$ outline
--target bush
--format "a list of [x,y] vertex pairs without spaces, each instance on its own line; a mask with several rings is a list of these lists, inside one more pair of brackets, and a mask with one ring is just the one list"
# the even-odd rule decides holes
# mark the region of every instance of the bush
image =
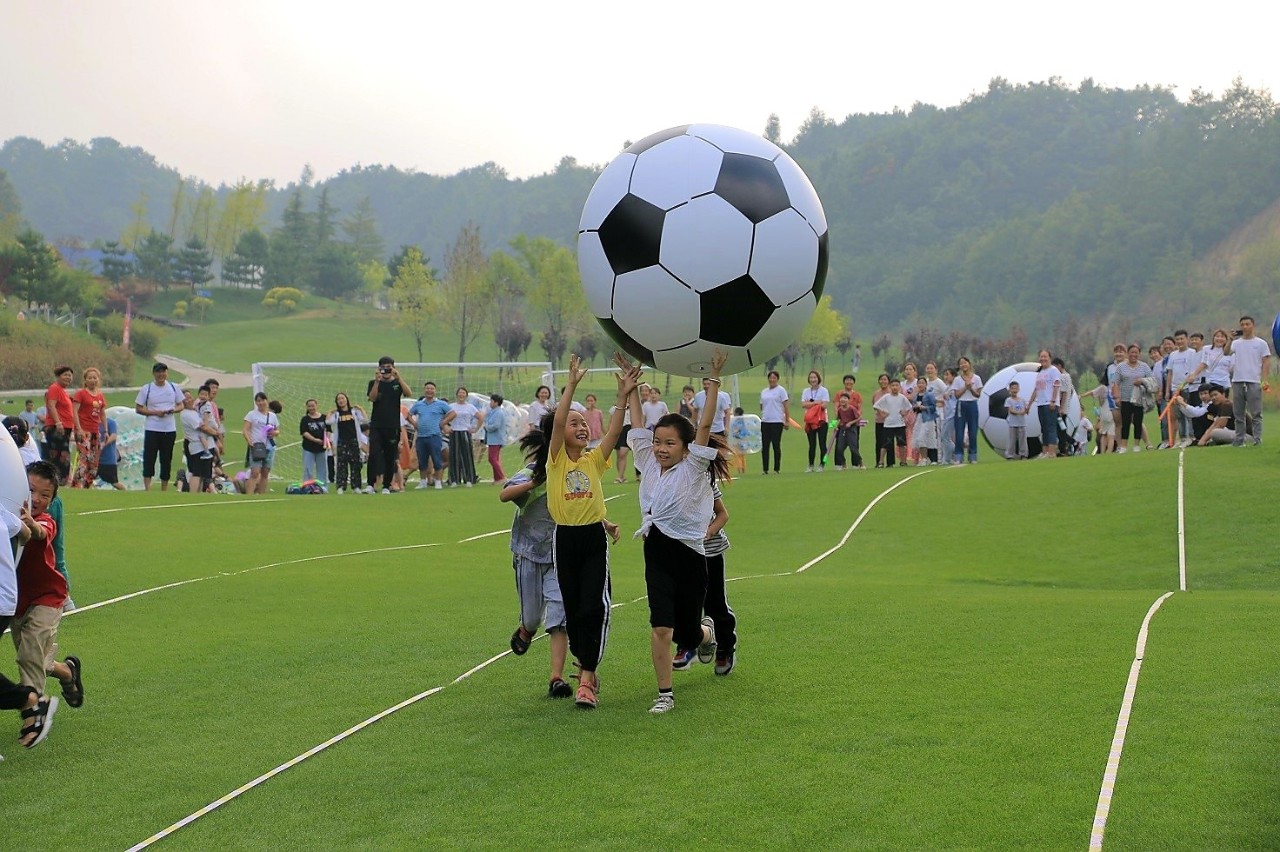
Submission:
[[[130,351],[145,360],[152,358],[158,348],[162,330],[158,324],[152,321],[136,317],[131,321]],[[123,316],[117,313],[113,313],[104,318],[98,319],[92,325],[93,335],[106,342],[118,346],[122,344],[124,320]]]
[[96,366],[102,371],[103,386],[126,386],[132,384],[134,362],[132,356],[118,345],[102,345],[91,339],[70,330],[32,320],[11,323],[8,333],[0,338],[0,374],[4,386],[11,389],[44,388],[53,382],[53,367],[65,364],[75,369],[78,380],[87,366]]

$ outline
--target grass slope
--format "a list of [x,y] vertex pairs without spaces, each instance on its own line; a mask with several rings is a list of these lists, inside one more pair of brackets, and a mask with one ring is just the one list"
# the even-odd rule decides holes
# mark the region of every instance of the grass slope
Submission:
[[[627,539],[613,550],[614,618],[599,710],[591,714],[545,698],[546,641],[522,658],[505,656],[457,685],[452,680],[504,649],[516,615],[505,535],[459,541],[509,524],[492,488],[373,497],[289,498],[281,501],[67,492],[69,560],[80,605],[182,579],[208,578],[66,618],[61,645],[85,660],[89,701],[82,710],[63,709],[48,742],[30,753],[10,744],[0,771],[0,797],[13,824],[43,823],[47,848],[119,848],[138,841],[358,722],[432,686],[448,687],[273,779],[166,840],[166,848],[509,847],[534,839],[615,848],[646,845],[1079,848],[1085,844],[1138,626],[1154,598],[1177,586],[1175,453],[936,470],[905,484],[874,507],[846,546],[800,575],[787,574],[835,544],[870,500],[909,471],[744,477],[728,486],[731,593],[740,621],[739,669],[722,679],[705,667],[677,676],[675,713],[654,718],[640,545]],[[1219,499],[1221,483],[1250,479],[1266,495],[1277,477],[1273,451],[1219,449],[1187,453],[1188,518],[1225,534],[1188,537],[1189,594],[1176,595],[1155,618],[1108,834],[1108,847],[1275,845],[1275,692],[1266,686],[1280,661],[1272,631],[1280,595],[1273,553],[1223,542],[1252,540],[1270,517],[1262,499]],[[634,485],[609,487],[611,514],[628,532],[638,524]],[[303,561],[319,555],[431,543],[440,546]],[[174,503],[194,506],[95,515],[85,511]],[[785,450],[794,464],[802,439],[791,433]]]

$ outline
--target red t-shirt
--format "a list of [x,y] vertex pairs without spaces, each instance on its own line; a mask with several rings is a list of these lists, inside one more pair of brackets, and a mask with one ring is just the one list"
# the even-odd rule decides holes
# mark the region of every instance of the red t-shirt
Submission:
[[93,435],[97,435],[102,421],[102,413],[105,409],[105,398],[101,392],[93,393],[84,388],[79,388],[72,398],[79,406],[77,413],[79,428]]
[[47,512],[34,517],[35,522],[45,529],[46,537],[42,540],[32,539],[27,542],[17,567],[18,590],[16,614],[20,618],[34,605],[62,608],[68,593],[67,580],[57,571],[53,543],[57,530],[57,524]]
[[66,389],[56,381],[48,389],[45,396],[46,408],[45,426],[56,426],[60,425],[67,429],[74,429],[71,398]]

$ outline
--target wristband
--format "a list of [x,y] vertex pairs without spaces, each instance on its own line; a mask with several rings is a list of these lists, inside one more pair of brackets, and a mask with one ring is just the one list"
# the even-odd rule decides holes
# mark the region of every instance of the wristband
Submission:
[[718,384],[722,384],[721,379],[713,377],[709,377],[705,380]]

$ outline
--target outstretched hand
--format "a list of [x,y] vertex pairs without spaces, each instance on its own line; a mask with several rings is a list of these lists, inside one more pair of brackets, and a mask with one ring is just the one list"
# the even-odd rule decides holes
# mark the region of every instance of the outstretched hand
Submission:
[[581,360],[577,354],[571,354],[569,357],[568,368],[567,383],[571,385],[575,386],[586,376],[587,372],[581,365]]
[[716,348],[711,359],[711,373],[712,377],[719,378],[725,365],[728,360],[728,354]]

